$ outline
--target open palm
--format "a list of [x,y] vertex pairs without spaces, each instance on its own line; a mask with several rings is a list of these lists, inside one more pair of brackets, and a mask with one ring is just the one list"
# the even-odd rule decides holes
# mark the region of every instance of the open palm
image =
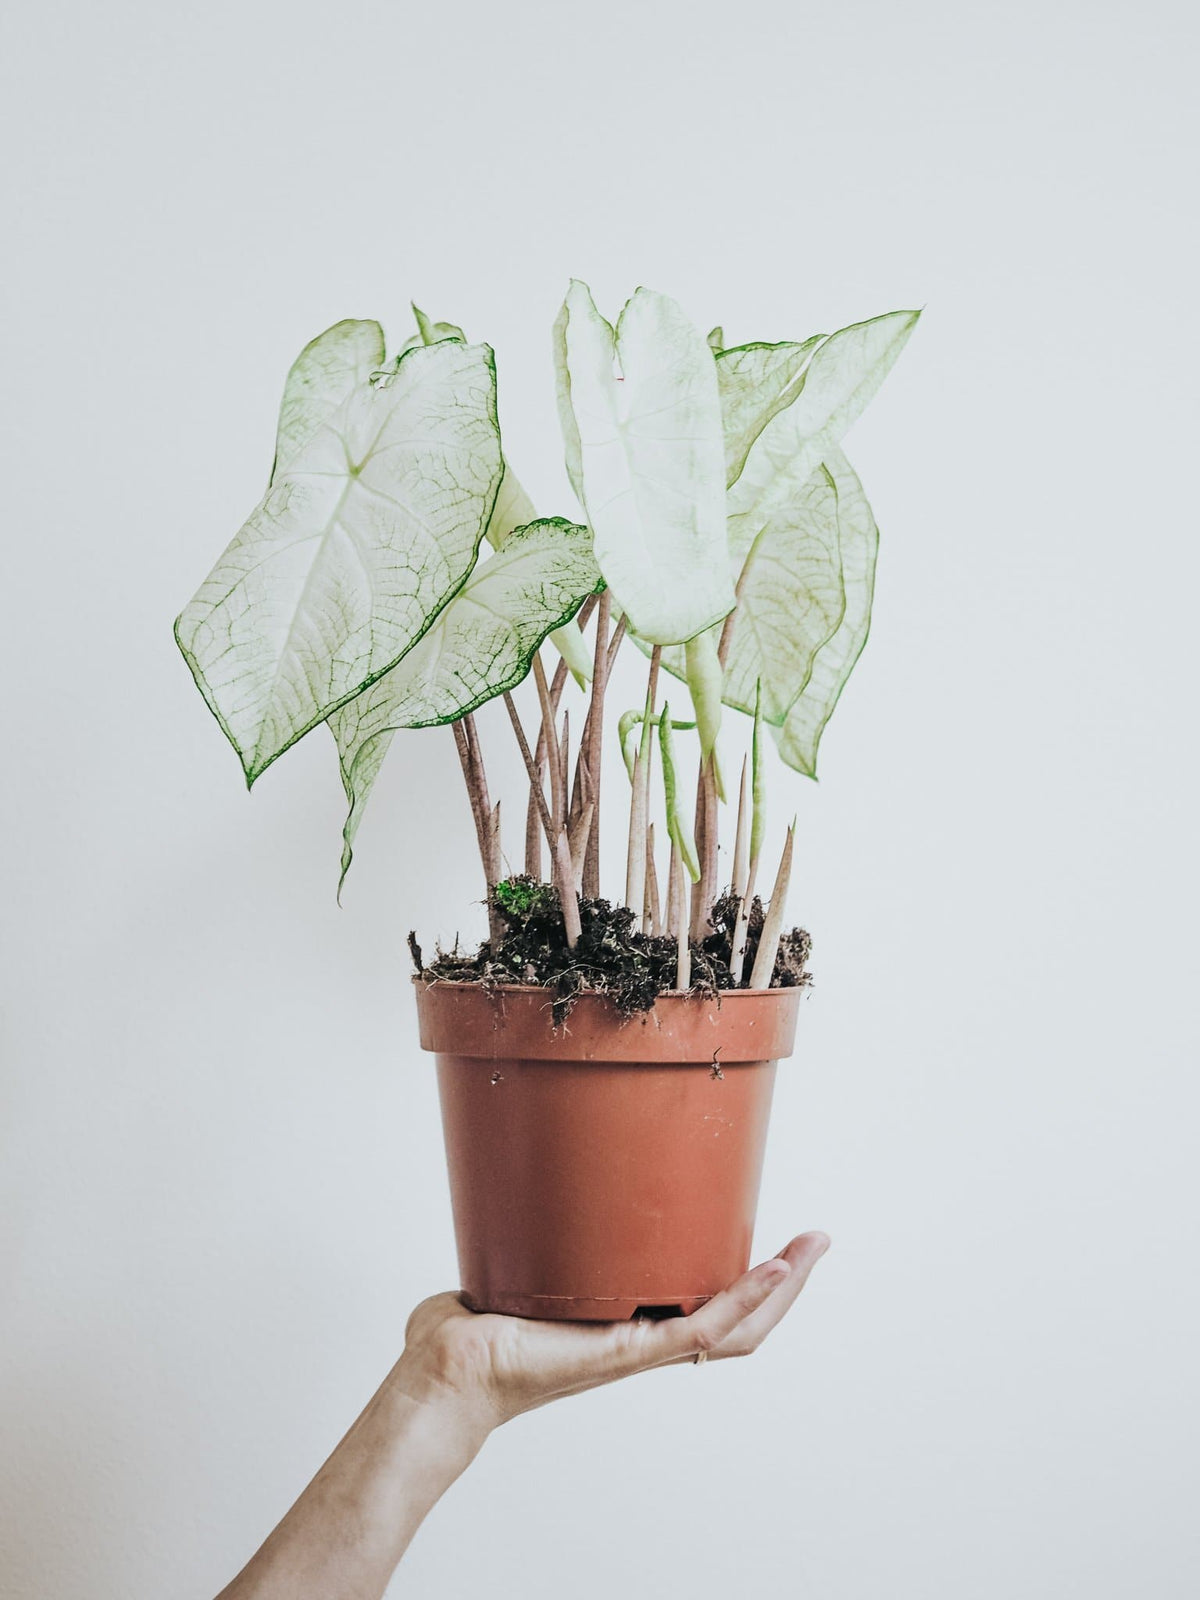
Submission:
[[830,1244],[825,1233],[811,1232],[795,1237],[778,1256],[757,1266],[690,1316],[660,1320],[640,1319],[611,1323],[550,1322],[469,1311],[454,1292],[441,1293],[421,1303],[410,1317],[406,1337],[405,1361],[431,1384],[485,1404],[501,1422],[563,1396],[584,1391],[654,1367],[704,1359],[751,1355],[794,1304],[815,1264]]

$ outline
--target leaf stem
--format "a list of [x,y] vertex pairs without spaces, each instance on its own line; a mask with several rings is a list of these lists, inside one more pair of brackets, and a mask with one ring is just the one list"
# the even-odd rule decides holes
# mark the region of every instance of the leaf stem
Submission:
[[539,654],[534,656],[533,670],[541,711],[541,738],[544,743],[549,769],[551,800],[550,812],[555,833],[565,825],[566,811],[561,752],[555,725],[555,709],[550,700],[549,688]]
[[[554,880],[562,911],[568,949],[574,949],[581,932],[579,907],[567,836],[565,828],[556,828],[544,795],[535,760],[531,751],[511,692],[506,691],[503,698],[518,742],[550,850],[554,873]],[[556,752],[551,757],[552,777],[557,764]]]
[[766,915],[749,985],[750,989],[765,989],[770,987],[775,967],[785,913],[792,864],[795,823],[794,819],[788,830],[768,910]]
[[[527,876],[540,880],[542,867],[540,819],[531,781],[531,786],[526,816],[525,851],[525,871]],[[564,688],[569,668],[566,659],[560,658],[557,664],[550,688],[551,705],[556,712]],[[536,748],[535,761],[538,774],[537,785],[541,786],[542,780],[541,775],[545,765],[546,751],[544,728],[540,726]],[[591,603],[590,599],[583,609],[587,610]]]
[[604,724],[603,715],[610,665],[610,651],[614,658],[624,630],[622,618],[615,632],[614,642],[610,644],[609,627],[611,612],[611,592],[606,588],[599,596],[596,617],[595,655],[589,707],[580,744],[580,759],[590,780],[590,798],[594,809],[587,843],[582,882],[584,898],[595,898],[599,893],[599,868],[601,769]]
[[451,724],[469,798],[486,882],[489,938],[494,948],[503,934],[502,922],[494,905],[492,892],[500,874],[499,802],[493,810],[490,801],[486,777],[473,717],[469,715]]
[[678,841],[672,843],[672,873],[676,880],[678,902],[676,912],[677,940],[676,975],[676,989],[683,992],[691,988],[691,964],[687,910],[687,892],[679,860],[680,853]]
[[652,761],[655,703],[662,651],[657,644],[652,650],[648,672],[646,697],[638,750],[635,754],[630,807],[630,823],[627,852],[626,905],[639,917],[643,912],[646,876],[650,781]]
[[715,749],[706,757],[702,756],[697,785],[695,835],[699,874],[692,887],[691,906],[691,936],[699,943],[705,936],[710,925],[711,909],[717,893],[719,827],[718,797],[716,775],[716,754]]

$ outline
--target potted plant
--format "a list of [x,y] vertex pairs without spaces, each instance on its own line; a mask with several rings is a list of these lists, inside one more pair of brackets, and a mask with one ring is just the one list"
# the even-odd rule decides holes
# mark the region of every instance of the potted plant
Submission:
[[[897,312],[804,341],[726,346],[719,327],[705,338],[669,297],[639,288],[612,326],[575,281],[554,326],[554,363],[567,469],[582,515],[539,518],[501,449],[493,350],[416,312],[418,332],[389,360],[377,322],[341,321],[304,348],[285,381],[273,467],[262,499],[176,623],[176,641],[252,784],[291,745],[322,722],[333,734],[348,802],[341,863],[344,880],[363,808],[397,730],[450,726],[461,762],[484,875],[489,934],[476,953],[424,955],[411,935],[422,1046],[436,1054],[464,1298],[473,1308],[560,1318],[605,1319],[691,1310],[740,1274],[748,1262],[775,1063],[791,1053],[809,935],[783,925],[794,839],[790,828],[764,905],[764,788],[769,741],[789,768],[814,777],[819,739],[868,635],[878,532],[862,487],[839,444],[910,338],[918,312]],[[502,696],[529,783],[521,875],[504,875],[500,805],[491,799],[474,711]],[[647,658],[641,703],[619,712],[606,695],[621,647]],[[720,729],[726,709],[751,719],[750,752],[735,783],[722,763]],[[601,896],[601,817],[628,841],[621,894]],[[601,777],[605,737],[620,741],[628,792],[605,795]],[[695,812],[689,820],[681,794],[684,740],[695,740]],[[721,882],[721,816],[734,841],[728,882]],[[512,693],[529,676],[535,692],[522,712]]]

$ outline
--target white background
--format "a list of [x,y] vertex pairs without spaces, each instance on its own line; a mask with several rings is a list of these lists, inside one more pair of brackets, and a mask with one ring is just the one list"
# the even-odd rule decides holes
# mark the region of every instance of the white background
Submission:
[[[411,298],[497,346],[508,451],[545,512],[570,512],[554,422],[547,331],[569,274],[587,277],[610,313],[639,281],[666,290],[734,340],[796,338],[902,305],[929,307],[911,345],[849,444],[884,529],[874,635],[823,747],[820,785],[775,772],[773,829],[800,813],[792,911],[814,931],[817,975],[795,1060],[782,1070],[761,1211],[760,1254],[809,1225],[835,1237],[799,1309],[754,1362],[664,1372],[524,1418],[496,1439],[423,1529],[393,1588],[407,1597],[774,1594],[835,1600],[1181,1597],[1195,1592],[1195,754],[1195,20],[1180,3],[606,4],[37,3],[11,15],[3,53],[9,292],[3,339],[5,858],[0,1520],[4,1600],[212,1595],[253,1550],[394,1360],[411,1305],[455,1278],[431,1064],[416,1051],[403,935],[478,931],[475,844],[448,733],[400,736],[372,804],[342,910],[333,901],[343,804],[330,741],[318,729],[250,797],[171,640],[170,622],[262,491],[282,376],[302,343],[340,316],[380,317],[398,344]],[[486,753],[517,808],[513,751],[491,722]]]

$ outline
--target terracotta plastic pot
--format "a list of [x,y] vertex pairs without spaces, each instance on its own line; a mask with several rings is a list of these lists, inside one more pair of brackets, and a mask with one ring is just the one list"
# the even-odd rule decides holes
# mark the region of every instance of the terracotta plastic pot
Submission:
[[776,1061],[792,1052],[800,990],[730,991],[718,1003],[688,995],[661,996],[651,1012],[626,1020],[601,996],[582,996],[561,1030],[552,1026],[549,995],[542,989],[416,981],[421,1046],[435,1053],[463,1294],[472,1309],[551,1319],[616,1320],[647,1312],[687,1314],[738,1277],[748,1267]]

